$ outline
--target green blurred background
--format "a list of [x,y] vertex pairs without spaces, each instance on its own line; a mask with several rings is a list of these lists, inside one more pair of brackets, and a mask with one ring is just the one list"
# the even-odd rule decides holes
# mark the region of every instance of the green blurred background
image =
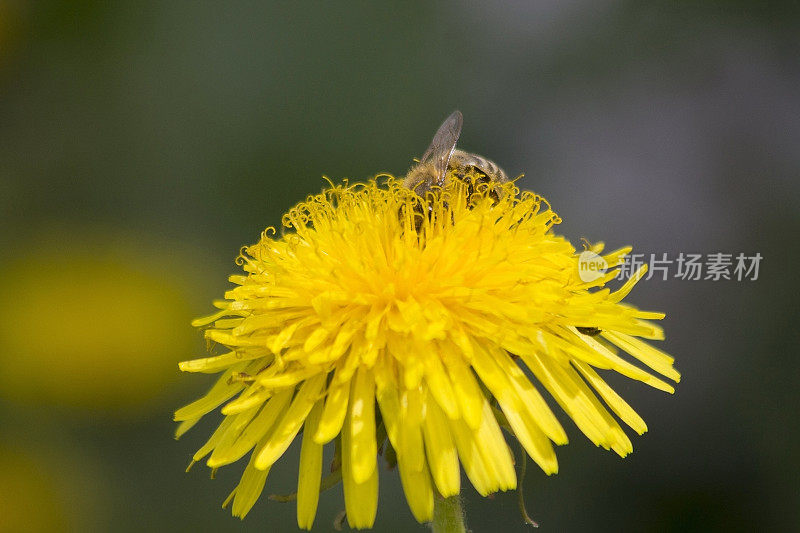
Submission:
[[[640,252],[761,253],[764,257],[757,282],[653,280],[640,283],[630,299],[640,307],[667,312],[665,349],[674,354],[684,378],[673,397],[621,378],[612,383],[648,421],[650,433],[634,439],[635,453],[624,460],[595,447],[567,422],[571,444],[558,450],[562,472],[551,479],[531,469],[525,488],[530,512],[546,531],[784,531],[800,529],[798,395],[798,231],[800,227],[800,58],[798,5],[754,2],[569,2],[455,3],[324,3],[281,5],[178,2],[0,2],[0,288],[0,531],[294,531],[294,505],[261,500],[242,524],[219,507],[241,473],[237,466],[223,468],[213,482],[200,464],[186,475],[184,467],[215,425],[210,419],[175,443],[171,411],[206,390],[210,376],[178,375],[177,361],[203,355],[206,346],[188,324],[225,291],[239,246],[255,242],[264,226],[279,224],[282,211],[325,185],[320,177],[363,179],[383,170],[401,175],[426,146],[439,123],[456,107],[466,115],[461,147],[489,156],[513,175],[526,173],[520,184],[547,197],[565,221],[557,230],[571,239],[605,240],[611,248],[631,244]],[[466,489],[468,523],[474,531],[524,531],[513,492],[484,501]],[[423,531],[406,508],[396,473],[383,473],[376,531]],[[298,450],[294,446],[271,475],[266,492],[289,492],[295,483]],[[343,502],[338,488],[323,495],[314,530],[328,531]]]

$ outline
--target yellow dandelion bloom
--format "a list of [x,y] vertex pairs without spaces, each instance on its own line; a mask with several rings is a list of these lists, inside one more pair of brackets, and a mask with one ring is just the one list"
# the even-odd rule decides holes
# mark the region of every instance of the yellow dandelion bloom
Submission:
[[[320,491],[342,479],[347,520],[352,528],[368,528],[374,524],[378,499],[378,454],[396,464],[411,512],[420,523],[432,520],[435,496],[449,497],[460,493],[460,467],[481,496],[517,487],[513,457],[502,431],[507,430],[547,475],[558,471],[553,444],[567,444],[567,433],[542,396],[544,388],[591,441],[624,457],[633,448],[617,417],[640,435],[647,430],[644,421],[603,379],[596,369],[611,370],[671,393],[674,387],[654,374],[679,381],[670,356],[639,339],[663,339],[662,329],[650,322],[663,314],[642,311],[621,302],[644,273],[644,268],[614,292],[604,286],[613,279],[629,247],[602,256],[610,271],[587,284],[579,278],[576,248],[551,230],[560,220],[542,197],[518,190],[512,182],[490,187],[452,177],[447,187],[423,199],[394,179],[333,187],[295,206],[282,220],[287,230],[279,237],[270,227],[256,244],[244,248],[239,259],[245,274],[230,277],[233,287],[212,316],[196,321],[209,341],[226,348],[225,354],[180,363],[181,371],[222,374],[206,395],[176,412],[179,436],[222,403],[222,424],[193,458],[215,469],[250,456],[240,482],[229,498],[235,516],[243,517],[259,498],[272,466],[302,431],[297,493],[297,523],[302,528],[312,527]],[[323,477],[322,447],[335,440],[334,472]]]

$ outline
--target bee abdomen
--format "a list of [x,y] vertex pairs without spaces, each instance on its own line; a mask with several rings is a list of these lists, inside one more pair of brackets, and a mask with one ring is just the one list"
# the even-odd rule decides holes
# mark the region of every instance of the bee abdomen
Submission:
[[460,171],[459,174],[466,173],[469,167],[472,167],[484,174],[491,180],[495,181],[504,182],[508,181],[506,174],[497,164],[490,160],[476,154],[468,153],[457,149],[452,156],[450,165]]

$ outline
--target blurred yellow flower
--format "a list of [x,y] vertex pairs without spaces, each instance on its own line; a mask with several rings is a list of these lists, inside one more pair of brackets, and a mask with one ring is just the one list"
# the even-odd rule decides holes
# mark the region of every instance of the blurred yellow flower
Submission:
[[[591,441],[622,456],[632,451],[631,442],[609,410],[639,434],[647,430],[644,421],[606,383],[594,369],[609,369],[670,393],[674,387],[617,354],[620,349],[659,374],[678,381],[671,357],[638,339],[663,339],[662,329],[647,321],[664,317],[620,303],[645,271],[641,271],[614,293],[604,288],[629,248],[602,256],[612,271],[586,284],[578,278],[576,248],[550,230],[560,220],[541,197],[504,183],[494,190],[453,177],[447,188],[422,200],[395,180],[333,187],[291,209],[282,222],[292,230],[277,238],[269,228],[257,244],[244,248],[240,260],[246,274],[229,278],[236,285],[216,305],[221,311],[195,322],[209,341],[228,348],[224,354],[180,363],[183,372],[223,373],[207,395],[176,412],[179,436],[222,403],[223,422],[193,458],[215,469],[250,454],[249,463],[231,497],[234,515],[244,517],[261,494],[270,469],[303,430],[297,494],[297,522],[301,528],[312,528],[320,491],[338,474],[343,480],[347,521],[356,529],[374,525],[378,495],[377,456],[395,457],[409,507],[419,522],[432,520],[435,493],[447,498],[460,492],[460,464],[480,495],[516,487],[515,464],[500,427],[506,427],[545,473],[554,474],[558,467],[552,444],[566,444],[567,435],[530,377],[546,389]],[[323,445],[335,439],[340,468],[321,482]]]
[[3,445],[0,449],[0,515],[0,532],[47,532],[71,530],[74,526],[68,504],[64,500],[64,494],[60,493],[53,478],[53,472],[44,465],[42,458],[31,454],[29,450],[22,451]]
[[9,304],[0,310],[0,396],[17,403],[74,407],[94,411],[112,411],[118,415],[123,409],[140,416],[145,406],[155,405],[174,380],[168,369],[175,362],[174,353],[191,349],[192,339],[178,325],[190,318],[189,306],[183,290],[168,281],[165,276],[142,259],[148,252],[155,256],[162,250],[137,250],[139,261],[115,252],[97,236],[79,235],[62,242],[42,241],[1,269],[0,289]]
[[34,421],[21,432],[13,430],[14,422],[7,417],[4,421],[0,443],[0,533],[42,533],[107,530],[110,523],[114,490],[109,490],[110,481],[104,468],[102,457],[88,447],[71,441],[69,432],[51,431],[46,422],[29,414],[27,418]]

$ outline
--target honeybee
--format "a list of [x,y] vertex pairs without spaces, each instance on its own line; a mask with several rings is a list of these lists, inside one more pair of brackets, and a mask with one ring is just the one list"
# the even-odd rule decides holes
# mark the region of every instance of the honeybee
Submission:
[[460,111],[456,110],[442,123],[429,146],[416,165],[411,168],[404,179],[403,185],[414,190],[422,197],[435,186],[444,188],[448,183],[448,170],[458,177],[463,178],[471,171],[477,172],[480,176],[477,183],[487,183],[492,181],[501,183],[509,181],[506,173],[494,162],[478,155],[455,149],[463,124],[463,117]]

